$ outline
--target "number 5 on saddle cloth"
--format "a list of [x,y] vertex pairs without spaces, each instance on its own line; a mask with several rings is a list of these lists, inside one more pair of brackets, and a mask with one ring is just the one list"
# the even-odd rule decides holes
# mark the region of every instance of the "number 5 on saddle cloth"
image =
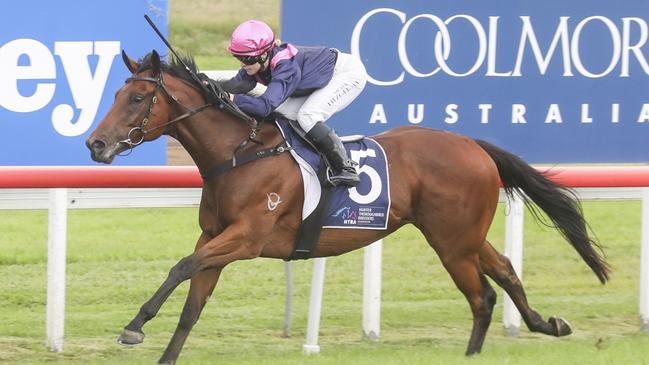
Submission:
[[304,183],[304,202],[301,226],[298,233],[293,254],[290,259],[309,259],[318,240],[322,228],[364,229],[383,230],[387,228],[390,199],[389,174],[387,161],[383,148],[373,139],[361,136],[342,137],[346,149],[353,160],[358,163],[358,170],[361,181],[356,187],[350,188],[343,186],[330,187],[323,183],[324,171],[326,167],[319,154],[301,137],[303,133],[299,126],[279,117],[276,122],[291,149],[290,153],[299,165]]

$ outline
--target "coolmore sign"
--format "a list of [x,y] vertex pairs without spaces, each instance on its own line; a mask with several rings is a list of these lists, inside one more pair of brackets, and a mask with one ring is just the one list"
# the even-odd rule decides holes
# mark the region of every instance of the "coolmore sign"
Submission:
[[282,39],[295,44],[326,45],[354,54],[362,59],[368,71],[369,81],[367,88],[354,104],[332,118],[331,123],[340,132],[373,134],[404,125],[416,125],[443,129],[491,141],[536,163],[611,162],[649,162],[649,1],[615,2],[599,0],[583,0],[544,2],[443,0],[437,1],[346,1],[308,2],[296,0],[283,0]]
[[[112,103],[114,94],[128,76],[128,71],[121,60],[120,53],[123,48],[134,58],[140,58],[155,48],[164,51],[162,44],[143,18],[148,13],[165,33],[167,28],[167,0],[127,0],[93,1],[74,0],[52,1],[24,0],[5,5],[0,13],[0,131],[2,138],[0,145],[0,165],[73,165],[94,164],[84,144],[85,140]],[[128,159],[116,159],[116,163],[137,164],[164,164],[166,160],[166,143],[165,138],[138,148]]]

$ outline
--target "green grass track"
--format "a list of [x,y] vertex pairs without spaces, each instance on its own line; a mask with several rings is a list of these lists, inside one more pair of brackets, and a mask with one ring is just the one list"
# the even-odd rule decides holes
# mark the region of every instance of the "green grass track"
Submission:
[[[649,335],[639,331],[638,304],[640,233],[640,202],[639,201],[585,202],[585,216],[604,245],[613,270],[612,281],[603,287],[567,243],[556,232],[533,223],[530,215],[526,216],[523,279],[531,305],[544,316],[559,315],[568,319],[574,327],[574,335],[559,339],[530,333],[525,327],[517,339],[503,336],[501,293],[482,354],[468,359],[463,355],[472,324],[468,305],[421,236],[413,227],[405,227],[384,241],[381,339],[375,343],[361,340],[362,251],[328,260],[320,335],[321,354],[308,356],[301,351],[305,336],[312,262],[294,262],[295,292],[292,338],[281,338],[285,292],[283,261],[265,259],[237,262],[226,268],[217,287],[200,320],[192,332],[178,362],[184,364],[408,364],[649,364]],[[138,347],[124,348],[115,343],[121,330],[164,279],[172,264],[191,251],[198,235],[197,210],[188,208],[164,209],[124,209],[70,210],[68,220],[68,262],[64,353],[50,353],[45,346],[45,327],[47,211],[0,211],[0,319],[0,364],[151,364],[157,361],[175,328],[189,284],[181,285],[151,322],[145,326],[146,341]],[[501,204],[489,238],[502,251],[504,213]]]

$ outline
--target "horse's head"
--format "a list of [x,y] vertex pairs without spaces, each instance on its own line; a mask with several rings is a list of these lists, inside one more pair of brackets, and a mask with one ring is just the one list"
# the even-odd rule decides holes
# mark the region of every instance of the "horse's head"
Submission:
[[163,66],[158,53],[154,50],[139,63],[129,58],[123,50],[122,57],[132,76],[127,79],[125,85],[117,91],[114,102],[109,111],[87,140],[86,145],[90,149],[92,160],[110,164],[115,156],[144,142],[158,138],[164,132],[164,128],[169,120],[173,106],[163,80]]

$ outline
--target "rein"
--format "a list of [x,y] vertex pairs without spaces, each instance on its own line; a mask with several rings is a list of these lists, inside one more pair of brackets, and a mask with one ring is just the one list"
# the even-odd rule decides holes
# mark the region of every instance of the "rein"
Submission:
[[[261,123],[245,114],[234,104],[230,102],[226,93],[225,97],[221,92],[215,93],[218,103],[210,102],[194,108],[188,106],[179,101],[179,99],[168,90],[164,81],[162,72],[158,78],[133,76],[126,79],[126,83],[133,81],[144,81],[156,83],[156,90],[153,95],[147,111],[139,126],[133,128],[127,133],[127,138],[118,142],[128,145],[130,152],[135,147],[143,143],[147,133],[168,126],[197,114],[209,107],[217,105],[221,109],[225,109],[237,116],[245,120],[252,130],[248,137],[240,143],[238,147],[234,150],[232,159],[218,165],[201,174],[204,180],[223,173],[233,168],[258,159],[279,155],[292,149],[292,147],[287,144],[285,138],[281,143],[276,146],[252,152],[237,158],[237,153],[251,142],[262,146],[264,143],[256,138],[261,128]],[[177,104],[186,110],[186,112],[164,123],[149,129],[145,129],[150,117],[153,113],[153,109],[158,100],[157,95],[157,89],[162,89],[163,92]],[[138,140],[134,141],[132,136],[136,133],[142,134]],[[188,84],[188,85],[195,88],[194,85]],[[227,97],[227,101],[223,99]]]

